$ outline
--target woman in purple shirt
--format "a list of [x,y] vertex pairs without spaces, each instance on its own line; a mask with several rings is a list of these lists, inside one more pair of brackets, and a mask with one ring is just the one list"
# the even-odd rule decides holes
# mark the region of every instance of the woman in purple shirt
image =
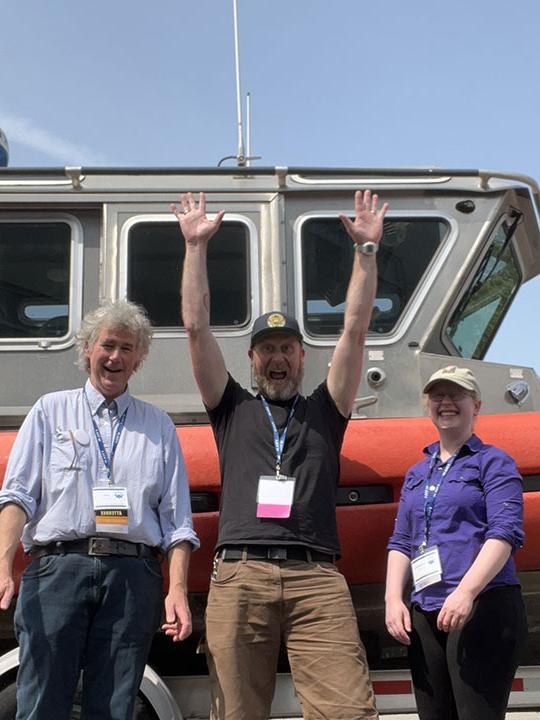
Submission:
[[[394,532],[390,540],[386,592],[386,623],[389,633],[407,647],[420,720],[503,720],[513,679],[527,632],[526,616],[512,555],[524,542],[522,480],[513,460],[502,450],[483,443],[473,432],[473,425],[480,408],[480,392],[476,379],[469,369],[450,366],[433,373],[425,387],[428,412],[439,434],[439,441],[425,448],[425,458],[409,470],[404,480]],[[409,578],[413,586],[410,611],[402,598]]]

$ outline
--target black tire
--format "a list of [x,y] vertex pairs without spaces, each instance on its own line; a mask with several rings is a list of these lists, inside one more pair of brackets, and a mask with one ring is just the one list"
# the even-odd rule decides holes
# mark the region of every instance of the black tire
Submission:
[[[16,701],[16,684],[15,681],[0,691],[0,720],[15,720],[17,706]],[[143,697],[139,695],[136,701],[133,720],[159,720],[157,715],[154,711],[148,704]],[[80,698],[79,693],[77,693],[71,718],[71,720],[80,720],[81,716],[80,707]]]

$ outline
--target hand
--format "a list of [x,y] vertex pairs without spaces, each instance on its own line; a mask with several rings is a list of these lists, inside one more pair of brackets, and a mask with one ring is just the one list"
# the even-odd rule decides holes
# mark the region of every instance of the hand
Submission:
[[3,572],[0,576],[0,610],[7,610],[9,607],[14,594],[15,589],[15,585],[12,575]]
[[192,633],[192,619],[185,589],[173,588],[169,588],[169,592],[165,600],[165,623],[161,626],[166,635],[172,638],[173,642],[178,642],[186,639]]
[[473,608],[474,596],[458,587],[447,597],[441,609],[437,618],[437,626],[439,630],[446,632],[461,629],[467,621]]
[[412,629],[412,627],[409,610],[403,601],[399,600],[386,601],[386,626],[389,634],[401,643],[405,645],[410,645],[410,639],[409,635]]
[[355,194],[355,210],[356,216],[353,223],[348,216],[340,215],[340,218],[347,232],[354,243],[360,245],[369,242],[379,243],[383,232],[383,220],[388,208],[388,203],[384,203],[381,209],[378,209],[378,195],[374,194],[372,197],[370,189],[364,192],[358,191]]
[[179,222],[181,230],[187,244],[192,245],[196,245],[208,242],[212,236],[216,233],[219,228],[224,215],[224,211],[220,211],[216,216],[215,220],[211,221],[206,216],[206,199],[204,193],[199,193],[199,202],[198,206],[191,192],[189,193],[180,195],[181,211],[175,204],[171,204],[170,208],[177,218]]

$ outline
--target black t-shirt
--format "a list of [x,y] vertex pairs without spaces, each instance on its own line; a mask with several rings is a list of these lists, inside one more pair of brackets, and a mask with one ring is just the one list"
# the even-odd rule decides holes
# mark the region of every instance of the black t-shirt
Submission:
[[[339,456],[348,419],[342,416],[330,395],[325,381],[308,397],[300,396],[286,435],[281,465],[281,474],[296,478],[293,503],[289,519],[256,518],[256,501],[259,476],[276,474],[276,460],[272,427],[259,396],[255,397],[230,377],[219,405],[208,412],[218,447],[222,482],[222,489],[218,545],[304,545],[316,550],[339,555],[340,549],[336,525],[335,502],[339,476]],[[268,404],[279,432],[284,429],[293,400],[285,402],[268,400]]]

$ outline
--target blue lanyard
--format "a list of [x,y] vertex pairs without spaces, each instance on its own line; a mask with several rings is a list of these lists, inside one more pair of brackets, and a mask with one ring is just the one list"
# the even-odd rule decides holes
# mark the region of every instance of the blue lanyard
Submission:
[[103,439],[98,426],[94,418],[88,398],[85,391],[83,390],[84,395],[89,408],[95,436],[97,441],[99,450],[104,464],[107,471],[107,478],[110,484],[112,484],[112,466],[114,457],[126,419],[128,408],[123,413],[118,422],[113,438],[111,450],[108,456]]
[[428,472],[424,485],[424,515],[425,521],[424,538],[422,543],[419,548],[421,552],[425,551],[428,545],[429,540],[432,516],[436,500],[443,481],[454,463],[460,450],[458,450],[447,460],[442,469],[440,474],[440,478],[436,485],[432,484],[432,478],[436,463],[440,458],[439,451],[435,452],[431,457]]
[[268,417],[273,431],[273,438],[276,457],[276,476],[280,475],[281,461],[287,432],[298,402],[299,396],[297,395],[290,410],[285,427],[280,436],[269,406],[265,398],[261,395],[261,401]]

